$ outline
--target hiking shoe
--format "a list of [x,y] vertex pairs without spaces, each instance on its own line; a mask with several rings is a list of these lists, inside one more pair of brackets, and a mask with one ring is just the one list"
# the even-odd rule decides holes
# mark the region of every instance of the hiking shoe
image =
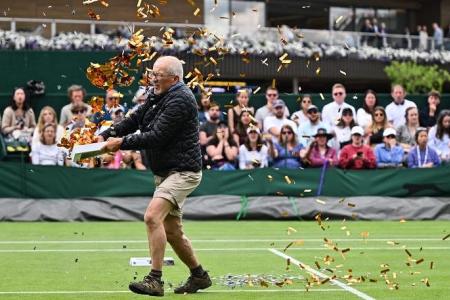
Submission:
[[129,289],[133,292],[137,294],[144,294],[152,296],[164,296],[164,282],[156,279],[151,276],[147,275],[148,276],[145,276],[143,280],[138,282],[131,282],[129,285]]
[[173,290],[177,294],[191,293],[195,293],[200,289],[205,289],[211,286],[212,282],[207,272],[204,273],[206,274],[202,277],[196,277],[192,275],[187,279],[187,282]]

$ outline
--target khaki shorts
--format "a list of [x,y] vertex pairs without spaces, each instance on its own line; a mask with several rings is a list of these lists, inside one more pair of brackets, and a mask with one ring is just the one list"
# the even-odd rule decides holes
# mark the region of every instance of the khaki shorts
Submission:
[[202,172],[197,172],[183,171],[181,172],[171,172],[168,176],[164,177],[154,175],[155,184],[156,188],[153,197],[156,198],[162,198],[168,201],[173,204],[173,208],[169,214],[175,216],[182,217],[182,208],[186,198],[196,187],[200,184],[202,176]]

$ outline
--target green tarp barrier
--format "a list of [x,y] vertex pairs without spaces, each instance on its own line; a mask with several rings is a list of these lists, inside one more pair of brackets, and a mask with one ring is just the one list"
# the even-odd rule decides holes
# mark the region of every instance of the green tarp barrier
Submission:
[[[94,169],[82,169],[62,167],[42,166],[8,162],[0,162],[0,198],[39,198],[56,199],[60,198],[117,197],[151,196],[154,189],[153,177],[150,171]],[[410,197],[427,196],[450,196],[450,166],[431,169],[402,169],[382,170],[348,171],[335,168],[328,169],[325,175],[322,195],[333,197],[370,196]],[[248,171],[239,171],[225,172],[205,170],[201,185],[193,192],[192,196],[218,195],[261,196],[274,195],[298,197],[315,197],[319,184],[321,169],[307,169],[291,170],[267,168]]]

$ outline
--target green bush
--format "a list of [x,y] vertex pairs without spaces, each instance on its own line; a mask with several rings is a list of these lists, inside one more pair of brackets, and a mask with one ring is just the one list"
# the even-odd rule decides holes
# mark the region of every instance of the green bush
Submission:
[[393,61],[390,66],[386,66],[384,70],[392,83],[403,85],[408,93],[426,93],[432,90],[442,91],[445,82],[450,82],[450,73],[445,70],[441,69],[436,65],[429,66],[425,65],[419,65],[414,62],[401,62]]

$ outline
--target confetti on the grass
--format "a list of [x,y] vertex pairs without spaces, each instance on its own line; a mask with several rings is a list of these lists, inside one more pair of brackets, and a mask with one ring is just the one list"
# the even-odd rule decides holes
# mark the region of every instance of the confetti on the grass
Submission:
[[405,251],[409,257],[413,257],[412,256],[411,252],[407,249],[405,249]]
[[432,260],[430,263],[430,269],[433,269],[434,263]]
[[316,199],[316,202],[320,204],[325,205],[326,203],[326,202],[320,199]]
[[364,231],[360,233],[360,234],[363,239],[367,239],[368,238],[370,233],[368,231]]
[[444,240],[445,240],[449,238],[450,236],[450,234],[447,234],[446,236],[441,239]]
[[292,227],[288,227],[287,232],[288,235],[293,234],[291,233],[295,233],[298,231],[296,229]]
[[418,260],[417,259],[416,264],[419,264],[423,262],[425,260],[422,258]]
[[407,222],[406,221],[405,219],[402,219],[398,222],[403,223]]

